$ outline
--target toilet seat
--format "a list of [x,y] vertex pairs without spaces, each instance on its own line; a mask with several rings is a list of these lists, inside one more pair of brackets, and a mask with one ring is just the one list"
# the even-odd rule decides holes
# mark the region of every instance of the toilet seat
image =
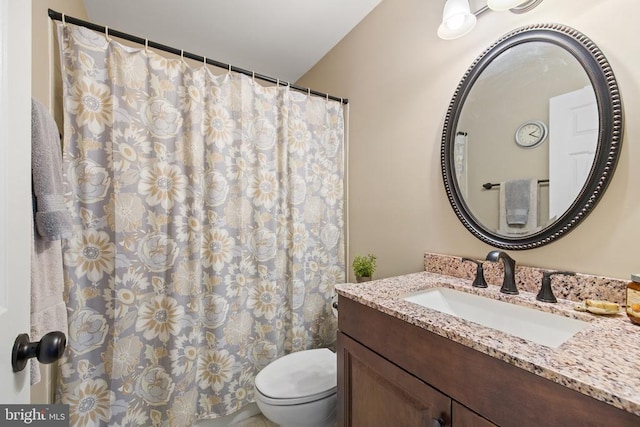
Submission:
[[291,353],[272,362],[259,372],[255,379],[255,388],[259,395],[258,398],[265,403],[277,406],[296,405],[307,403],[323,399],[336,393],[337,389],[337,361],[336,354],[325,348]]

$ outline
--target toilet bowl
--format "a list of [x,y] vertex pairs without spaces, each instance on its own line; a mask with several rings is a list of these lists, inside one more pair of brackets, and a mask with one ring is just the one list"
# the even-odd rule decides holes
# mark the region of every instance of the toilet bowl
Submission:
[[273,422],[284,427],[324,427],[335,426],[336,421],[337,359],[335,353],[328,349],[324,348],[296,352],[282,357],[270,363],[257,374],[255,381],[256,401],[263,415]]

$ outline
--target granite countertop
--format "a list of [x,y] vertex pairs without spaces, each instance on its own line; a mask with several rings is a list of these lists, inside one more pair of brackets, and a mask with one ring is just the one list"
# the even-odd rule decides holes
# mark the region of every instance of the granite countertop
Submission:
[[[630,322],[622,309],[618,315],[600,316],[573,310],[577,302],[559,299],[557,304],[542,303],[536,300],[533,293],[521,291],[519,295],[506,295],[499,292],[499,287],[492,285],[485,289],[472,288],[470,280],[426,272],[422,272],[357,284],[343,284],[335,286],[338,294],[355,301],[501,360],[624,410],[640,416],[640,378],[638,366],[640,359],[640,327]],[[405,294],[433,287],[446,287],[559,314],[589,322],[591,324],[557,348],[551,348],[415,304],[402,300]]]

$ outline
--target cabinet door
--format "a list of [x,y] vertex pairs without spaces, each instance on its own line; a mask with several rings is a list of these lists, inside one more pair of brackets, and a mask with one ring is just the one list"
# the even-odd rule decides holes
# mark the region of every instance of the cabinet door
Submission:
[[344,427],[386,427],[393,426],[412,427],[451,426],[451,399],[437,391],[420,380],[343,334],[338,333],[338,425]]
[[452,405],[452,425],[456,427],[497,427],[497,425],[487,420],[464,406],[453,400]]

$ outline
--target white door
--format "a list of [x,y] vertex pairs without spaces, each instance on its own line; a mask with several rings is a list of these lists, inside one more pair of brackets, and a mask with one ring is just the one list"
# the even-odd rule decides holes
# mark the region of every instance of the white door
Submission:
[[11,366],[11,354],[15,338],[22,333],[29,333],[30,317],[30,234],[31,185],[30,180],[31,122],[31,1],[19,0],[0,0],[0,402],[4,404],[15,403],[29,403],[29,368],[15,375]]
[[598,112],[595,95],[591,85],[582,89],[564,94],[550,99],[549,142],[549,218],[559,217],[567,210],[578,195],[584,185],[592,167],[598,140]]

